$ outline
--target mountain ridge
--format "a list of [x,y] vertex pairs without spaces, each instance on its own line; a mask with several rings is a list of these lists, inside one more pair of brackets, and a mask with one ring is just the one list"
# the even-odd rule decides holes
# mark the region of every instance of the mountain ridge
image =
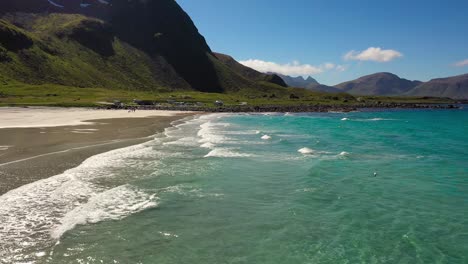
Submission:
[[405,95],[412,96],[424,96],[441,97],[445,97],[455,99],[468,99],[468,73],[460,75],[442,78],[437,78],[421,84],[406,93]]
[[[286,84],[291,87],[303,88],[308,90],[317,92],[336,93],[340,93],[341,91],[337,88],[321,84],[316,80],[310,76],[306,77],[308,78],[303,78],[302,76],[294,77],[287,75],[280,74],[276,73],[279,77],[283,79]],[[267,74],[276,74],[271,72],[270,72]]]
[[214,52],[214,56],[231,69],[246,78],[257,81],[266,81],[284,87],[288,87],[285,81],[281,77],[280,75],[272,73],[262,73],[253,69],[243,65],[234,59],[232,56],[220,53]]
[[376,95],[389,96],[400,95],[405,93],[409,91],[423,82],[417,81],[412,81],[405,79],[401,78],[393,73],[385,72],[376,73],[360,77],[354,80],[349,81],[333,86],[343,91],[355,95]]

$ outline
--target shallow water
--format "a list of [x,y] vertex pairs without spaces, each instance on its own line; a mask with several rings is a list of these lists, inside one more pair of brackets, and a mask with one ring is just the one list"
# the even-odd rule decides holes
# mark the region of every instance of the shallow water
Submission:
[[468,111],[405,110],[317,114],[207,115],[186,121],[158,136],[151,142],[94,156],[79,166],[63,174],[19,188],[0,197],[0,263],[232,263],[468,263]]

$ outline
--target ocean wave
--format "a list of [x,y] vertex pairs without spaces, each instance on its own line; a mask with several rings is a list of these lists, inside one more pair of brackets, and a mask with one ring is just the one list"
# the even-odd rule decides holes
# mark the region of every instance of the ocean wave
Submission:
[[349,157],[351,154],[348,152],[344,151],[342,152],[336,156],[345,157]]
[[186,146],[193,147],[198,146],[198,139],[195,137],[184,137],[174,141],[164,142],[163,145],[170,145],[181,146],[188,147]]
[[180,184],[182,185],[178,185],[167,187],[159,190],[157,191],[161,191],[165,193],[175,193],[184,196],[188,196],[200,198],[211,197],[221,197],[225,195],[221,193],[207,193],[202,190],[203,189],[197,188],[192,187],[194,186]]
[[271,140],[272,138],[272,137],[268,135],[264,135],[260,138],[263,140]]
[[[60,237],[65,232],[80,224],[93,223],[113,219],[120,219],[131,214],[156,205],[156,197],[129,186],[107,186],[98,183],[101,179],[115,177],[111,171],[115,168],[127,169],[130,165],[140,166],[136,161],[133,165],[131,159],[140,160],[149,155],[151,148],[145,144],[138,145],[116,150],[90,157],[80,165],[61,174],[26,185],[0,196],[0,221],[3,225],[0,229],[0,258],[9,262],[24,262],[31,261],[37,258],[36,254],[53,245]],[[16,251],[13,256],[12,251]]]
[[312,154],[316,152],[312,149],[305,147],[300,149],[299,148],[298,152],[305,155],[310,154]]
[[228,141],[230,138],[216,132],[219,132],[217,128],[221,127],[225,127],[225,123],[214,123],[210,121],[207,122],[200,125],[200,129],[197,134],[200,138],[199,143],[211,143],[215,144],[218,143],[222,143]]
[[203,144],[199,147],[205,148],[212,149],[216,147],[216,145],[210,142],[208,142]]
[[58,239],[66,232],[74,228],[78,225],[93,224],[104,221],[113,220],[119,220],[132,214],[140,212],[146,209],[157,207],[157,199],[154,194],[152,195],[139,190],[129,185],[124,185],[95,195],[89,199],[86,203],[75,208],[60,219],[60,224],[52,229],[51,234],[54,239]]
[[244,153],[238,152],[232,149],[228,148],[216,148],[212,150],[208,153],[208,154],[204,156],[205,158],[212,157],[217,157],[226,158],[231,157],[229,158],[244,157],[253,157],[253,155],[251,154]]
[[396,121],[397,119],[380,118],[368,118],[354,119],[350,119],[346,118],[346,120],[358,122],[368,122],[385,121]]

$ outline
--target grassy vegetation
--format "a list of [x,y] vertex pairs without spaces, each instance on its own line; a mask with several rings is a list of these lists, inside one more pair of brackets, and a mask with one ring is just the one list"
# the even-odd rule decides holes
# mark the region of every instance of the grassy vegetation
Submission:
[[[0,20],[0,33],[7,36],[8,43],[0,42],[0,67],[0,74],[23,83],[36,84],[46,84],[50,83],[78,87],[104,87],[110,89],[153,90],[183,89],[188,87],[186,83],[178,78],[171,68],[157,57],[151,57],[145,53],[112,36],[104,22],[79,15],[73,15],[53,14],[46,16],[23,14],[24,17],[15,17],[11,19],[22,24],[25,29],[20,29],[6,20]],[[9,42],[18,47],[19,42],[24,43],[21,49],[15,50],[10,47]],[[157,72],[164,72],[165,76],[158,76]]]
[[[139,91],[119,89],[91,88],[84,88],[51,84],[34,85],[26,84],[14,81],[5,81],[0,78],[0,106],[54,106],[77,107],[92,107],[102,105],[103,102],[111,103],[116,100],[132,105],[133,99],[144,100],[148,100],[160,103],[167,103],[168,100],[190,103],[195,103],[199,102],[209,107],[214,106],[214,101],[219,100],[224,101],[226,105],[238,105],[243,102],[253,105],[313,105],[317,104],[326,105],[354,105],[360,103],[356,98],[346,94],[337,94],[316,93],[300,89],[291,88],[285,89],[269,90],[268,93],[260,91],[253,93],[249,89],[227,94],[207,93],[192,91],[185,91],[165,92]],[[420,98],[392,97],[363,97],[359,100],[363,100],[369,103],[374,103],[379,102],[386,103],[390,102],[411,103],[446,103],[451,101],[440,99],[430,98],[426,99]]]

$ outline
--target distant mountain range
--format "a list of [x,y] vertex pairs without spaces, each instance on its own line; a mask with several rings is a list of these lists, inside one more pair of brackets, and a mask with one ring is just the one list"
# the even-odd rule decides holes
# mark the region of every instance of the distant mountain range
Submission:
[[401,78],[395,74],[383,72],[384,73],[377,73],[361,77],[355,80],[342,83],[334,86],[344,92],[356,95],[368,95],[391,96],[411,96],[444,97],[456,99],[468,99],[468,74],[458,76],[436,79],[430,81],[425,83],[420,81],[412,81]]
[[468,99],[468,74],[445,78],[434,79],[428,82],[414,81],[408,80],[391,73],[386,72],[382,72],[364,76],[354,80],[345,82],[334,86],[334,87],[321,84],[311,77],[305,79],[302,77],[294,77],[278,74],[289,86],[303,88],[315,91],[334,93],[345,92],[353,95],[372,96],[402,96],[433,97],[443,97],[457,99]]
[[[301,77],[303,76],[293,77],[277,73],[277,75],[281,77],[289,86],[295,87],[306,88],[309,86],[317,85],[320,83],[310,76],[306,77],[308,78]],[[272,74],[274,73],[269,73]]]
[[462,75],[445,78],[441,78],[430,80],[429,82],[423,83],[419,85],[413,89],[407,92],[406,95],[413,96],[420,96],[443,97],[447,97],[457,99],[468,99],[468,74],[464,74]]
[[267,74],[275,74],[282,78],[288,86],[293,87],[301,88],[305,88],[305,89],[318,92],[337,93],[342,92],[342,91],[334,87],[329,86],[321,84],[316,80],[310,76],[306,77],[308,78],[303,78],[302,76],[294,77],[286,75],[275,73],[270,72]]

